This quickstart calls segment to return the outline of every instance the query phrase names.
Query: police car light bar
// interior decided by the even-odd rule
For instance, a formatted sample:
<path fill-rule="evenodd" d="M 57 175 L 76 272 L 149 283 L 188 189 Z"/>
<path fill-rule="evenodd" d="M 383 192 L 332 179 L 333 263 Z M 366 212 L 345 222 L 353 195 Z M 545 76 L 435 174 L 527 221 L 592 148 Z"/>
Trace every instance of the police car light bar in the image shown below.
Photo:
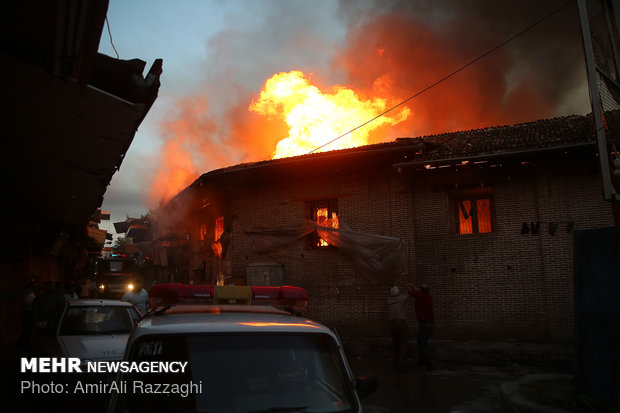
<path fill-rule="evenodd" d="M 277 307 L 284 307 L 299 310 L 304 310 L 307 306 L 308 298 L 305 289 L 300 287 L 286 286 L 277 287 L 261 286 L 252 286 L 253 302 L 255 304 L 269 305 Z"/>
<path fill-rule="evenodd" d="M 235 304 L 243 304 L 264 305 L 285 308 L 300 311 L 307 307 L 308 297 L 304 288 L 291 286 L 281 286 L 277 287 L 267 286 L 224 286 L 196 285 L 176 283 L 162 283 L 152 287 L 149 296 L 151 308 L 175 304 L 214 304 L 218 305 Z"/>

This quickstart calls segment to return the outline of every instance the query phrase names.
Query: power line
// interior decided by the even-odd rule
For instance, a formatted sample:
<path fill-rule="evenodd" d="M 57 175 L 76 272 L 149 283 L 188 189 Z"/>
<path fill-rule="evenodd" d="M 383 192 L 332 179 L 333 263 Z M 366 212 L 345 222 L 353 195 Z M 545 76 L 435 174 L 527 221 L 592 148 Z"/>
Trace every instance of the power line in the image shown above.
<path fill-rule="evenodd" d="M 107 28 L 109 35 L 111 45 L 116 54 L 117 58 L 120 58 L 119 55 L 118 51 L 117 51 L 113 42 L 112 36 L 108 19 L 107 15 L 105 19 L 107 27 Z"/>
<path fill-rule="evenodd" d="M 476 58 L 447 75 L 404 100 L 371 119 L 342 134 L 328 142 L 308 152 L 310 154 L 328 145 L 361 128 L 381 117 L 427 91 L 452 77 L 472 65 L 498 50 L 507 44 L 561 11 L 572 3 L 574 2 L 574 0 L 570 0 L 561 6 L 527 27 Z"/>

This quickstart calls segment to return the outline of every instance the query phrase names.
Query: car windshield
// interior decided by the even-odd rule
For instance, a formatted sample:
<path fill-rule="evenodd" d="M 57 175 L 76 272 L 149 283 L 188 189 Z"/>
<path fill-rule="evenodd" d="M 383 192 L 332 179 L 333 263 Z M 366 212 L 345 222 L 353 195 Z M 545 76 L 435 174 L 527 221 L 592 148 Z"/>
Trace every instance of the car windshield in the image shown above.
<path fill-rule="evenodd" d="M 74 306 L 68 307 L 62 318 L 60 326 L 60 335 L 85 335 L 100 334 L 123 333 L 130 333 L 139 318 L 139 316 L 135 308 L 127 306 Z"/>
<path fill-rule="evenodd" d="M 134 272 L 136 268 L 136 264 L 134 260 L 130 259 L 120 259 L 108 259 L 102 260 L 98 262 L 98 269 L 100 273 L 121 273 Z"/>
<path fill-rule="evenodd" d="M 219 413 L 238 413 L 282 411 L 289 412 L 336 412 L 357 411 L 357 404 L 336 342 L 327 334 L 239 334 L 235 335 L 205 335 L 144 337 L 133 345 L 130 356 L 131 361 L 189 361 L 186 373 L 166 374 L 127 374 L 120 379 L 128 386 L 126 394 L 120 394 L 116 412 L 147 412 L 164 411 L 168 412 L 189 411 Z M 143 392 L 151 385 L 165 385 L 173 393 L 160 395 Z"/>

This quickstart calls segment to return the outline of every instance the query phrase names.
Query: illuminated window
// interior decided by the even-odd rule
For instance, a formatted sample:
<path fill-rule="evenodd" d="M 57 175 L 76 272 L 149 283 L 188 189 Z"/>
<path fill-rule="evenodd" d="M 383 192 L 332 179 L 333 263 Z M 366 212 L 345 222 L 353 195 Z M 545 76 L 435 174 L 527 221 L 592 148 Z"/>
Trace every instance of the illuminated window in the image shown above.
<path fill-rule="evenodd" d="M 316 222 L 320 226 L 331 228 L 339 228 L 338 214 L 337 211 L 337 199 L 329 199 L 327 200 L 323 200 L 311 201 L 306 203 L 307 213 L 307 218 Z M 330 246 L 327 241 L 319 237 L 316 232 L 309 238 L 312 244 L 312 248 L 326 248 Z"/>
<path fill-rule="evenodd" d="M 454 229 L 457 234 L 464 234 L 487 233 L 493 232 L 494 211 L 493 204 L 493 194 L 492 189 L 486 188 L 479 188 L 479 189 L 464 191 L 459 191 L 452 194 L 451 199 L 453 214 Z"/>
<path fill-rule="evenodd" d="M 214 239 L 216 241 L 219 239 L 224 232 L 224 218 L 225 217 L 221 216 L 217 218 L 215 222 Z"/>
<path fill-rule="evenodd" d="M 219 216 L 221 217 L 216 218 L 214 230 L 214 241 L 211 245 L 212 250 L 213 254 L 217 257 L 222 258 L 223 254 L 223 244 L 219 241 L 224 232 L 224 216 Z"/>

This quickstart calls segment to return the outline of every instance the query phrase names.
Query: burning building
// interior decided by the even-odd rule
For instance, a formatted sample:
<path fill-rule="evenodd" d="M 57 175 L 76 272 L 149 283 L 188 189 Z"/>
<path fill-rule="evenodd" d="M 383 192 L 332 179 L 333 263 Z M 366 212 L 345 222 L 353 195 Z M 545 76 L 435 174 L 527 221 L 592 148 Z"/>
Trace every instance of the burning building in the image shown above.
<path fill-rule="evenodd" d="M 573 333 L 573 230 L 614 226 L 614 206 L 602 200 L 591 116 L 569 116 L 513 125 L 410 138 L 340 150 L 242 164 L 205 173 L 160 209 L 159 224 L 174 241 L 178 280 L 193 283 L 284 284 L 306 287 L 309 297 L 308 315 L 338 330 L 344 336 L 386 336 L 385 298 L 391 286 L 428 281 L 434 296 L 438 338 L 491 339 L 570 340 Z"/>

